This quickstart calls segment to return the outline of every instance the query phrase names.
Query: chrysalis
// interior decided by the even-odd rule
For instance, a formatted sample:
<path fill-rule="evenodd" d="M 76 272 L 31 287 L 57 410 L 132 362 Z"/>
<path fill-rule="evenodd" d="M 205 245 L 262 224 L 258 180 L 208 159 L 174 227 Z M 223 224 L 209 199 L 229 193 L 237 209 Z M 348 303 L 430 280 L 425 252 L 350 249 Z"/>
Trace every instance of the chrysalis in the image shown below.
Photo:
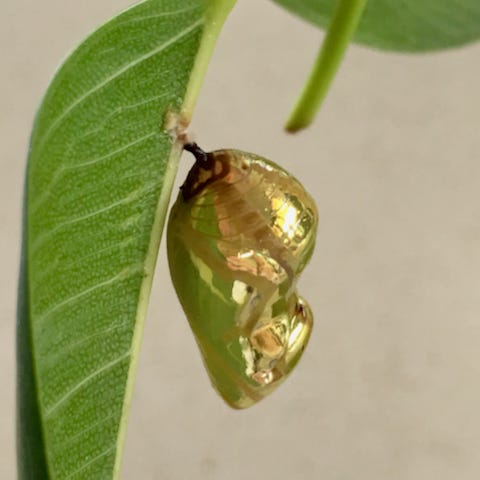
<path fill-rule="evenodd" d="M 314 248 L 317 225 L 317 211 L 313 200 L 298 181 L 276 164 L 256 155 L 235 150 L 220 150 L 205 154 L 195 143 L 184 146 L 198 159 L 190 171 L 171 212 L 167 232 L 169 266 L 173 283 L 196 339 L 213 385 L 226 402 L 234 408 L 247 408 L 267 396 L 287 377 L 300 358 L 310 336 L 313 318 L 309 306 L 296 292 L 297 278 L 309 260 Z"/>

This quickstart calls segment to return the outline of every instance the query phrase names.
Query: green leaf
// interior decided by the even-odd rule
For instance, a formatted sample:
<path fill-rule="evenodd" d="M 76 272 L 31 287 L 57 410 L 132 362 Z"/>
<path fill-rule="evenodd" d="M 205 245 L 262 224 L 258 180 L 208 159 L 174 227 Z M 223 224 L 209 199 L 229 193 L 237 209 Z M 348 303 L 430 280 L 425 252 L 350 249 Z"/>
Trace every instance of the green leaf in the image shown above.
<path fill-rule="evenodd" d="M 157 253 L 171 190 L 182 146 L 165 131 L 164 122 L 167 112 L 181 112 L 183 121 L 188 123 L 216 38 L 234 0 L 147 0 L 120 15 L 96 31 L 68 58 L 51 83 L 37 116 L 32 135 L 27 176 L 23 254 L 19 293 L 17 342 L 18 376 L 18 444 L 19 476 L 23 479 L 69 479 L 118 478 L 127 420 L 142 331 Z"/>
<path fill-rule="evenodd" d="M 443 49 L 460 46 L 480 39 L 480 1 L 474 0 L 368 0 L 364 13 L 354 37 L 354 41 L 373 47 L 388 50 L 415 52 Z M 311 22 L 323 28 L 328 27 L 337 0 L 273 0 L 285 8 Z"/>

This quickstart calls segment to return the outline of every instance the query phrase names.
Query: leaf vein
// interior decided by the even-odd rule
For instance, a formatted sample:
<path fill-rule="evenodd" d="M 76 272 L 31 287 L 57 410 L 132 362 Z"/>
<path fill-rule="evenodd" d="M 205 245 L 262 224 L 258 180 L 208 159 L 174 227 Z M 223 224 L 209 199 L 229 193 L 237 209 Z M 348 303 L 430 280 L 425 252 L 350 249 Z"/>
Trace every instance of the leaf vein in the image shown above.
<path fill-rule="evenodd" d="M 46 320 L 51 314 L 60 309 L 78 300 L 88 294 L 94 291 L 103 287 L 111 285 L 120 280 L 126 278 L 124 270 L 113 277 L 103 282 L 98 283 L 89 288 L 85 289 L 79 293 L 74 295 L 59 303 L 50 308 L 37 317 L 34 321 L 38 324 Z"/>
<path fill-rule="evenodd" d="M 124 152 L 133 147 L 142 143 L 158 134 L 158 132 L 154 131 L 135 140 L 109 153 L 80 164 L 72 165 L 62 166 L 52 175 L 51 180 L 45 188 L 43 192 L 31 206 L 30 211 L 31 216 L 45 200 L 48 199 L 52 192 L 52 188 L 62 176 L 65 171 L 72 170 L 96 164 L 113 157 L 118 154 Z"/>
<path fill-rule="evenodd" d="M 61 264 L 61 265 L 64 270 L 68 270 L 81 264 L 87 260 L 101 254 L 108 253 L 114 250 L 126 248 L 134 243 L 137 238 L 136 236 L 132 236 L 123 241 L 114 243 L 104 248 L 98 249 L 86 255 L 75 257 L 75 259 L 69 262 L 63 262 L 56 257 L 47 267 L 42 269 L 40 273 L 33 278 L 34 282 L 38 283 L 46 277 Z"/>
<path fill-rule="evenodd" d="M 53 228 L 45 231 L 35 239 L 36 240 L 32 243 L 31 250 L 32 254 L 38 250 L 42 245 L 56 233 L 65 227 L 77 224 L 89 219 L 91 219 L 104 213 L 114 209 L 122 205 L 128 204 L 139 199 L 143 195 L 156 189 L 156 184 L 152 187 L 148 188 L 141 188 L 136 190 L 123 199 L 119 200 L 97 210 L 60 223 Z"/>
<path fill-rule="evenodd" d="M 130 356 L 130 350 L 111 361 L 107 363 L 90 374 L 78 383 L 72 388 L 64 394 L 50 407 L 45 411 L 45 419 L 51 418 L 52 414 L 56 411 L 65 403 L 69 400 L 79 391 L 86 385 L 100 375 L 105 372 L 113 368 L 120 363 L 126 359 Z"/>
<path fill-rule="evenodd" d="M 84 464 L 84 465 L 73 472 L 66 477 L 65 476 L 65 480 L 68 480 L 72 478 L 80 473 L 87 468 L 107 455 L 115 450 L 116 446 L 112 445 L 107 449 Z"/>
<path fill-rule="evenodd" d="M 74 351 L 78 347 L 84 345 L 89 344 L 92 339 L 104 337 L 106 334 L 111 333 L 115 331 L 120 330 L 125 328 L 131 324 L 131 322 L 122 322 L 122 323 L 114 325 L 99 331 L 93 333 L 80 339 L 70 343 L 66 345 L 62 348 L 58 350 L 53 354 L 47 356 L 46 361 L 49 365 L 53 365 L 58 362 L 59 359 Z"/>
<path fill-rule="evenodd" d="M 117 23 L 119 26 L 123 26 L 140 21 L 155 19 L 160 18 L 164 18 L 174 16 L 178 16 L 182 14 L 192 12 L 198 9 L 198 6 L 188 8 L 180 9 L 175 11 L 165 12 L 158 14 L 152 15 L 148 15 L 135 17 L 126 21 Z"/>

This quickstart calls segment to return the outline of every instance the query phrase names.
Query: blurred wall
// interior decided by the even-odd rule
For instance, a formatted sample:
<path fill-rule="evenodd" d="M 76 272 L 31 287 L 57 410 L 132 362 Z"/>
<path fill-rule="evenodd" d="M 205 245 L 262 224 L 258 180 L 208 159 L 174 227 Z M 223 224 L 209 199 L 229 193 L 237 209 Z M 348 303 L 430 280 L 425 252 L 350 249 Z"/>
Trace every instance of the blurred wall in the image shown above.
<path fill-rule="evenodd" d="M 204 148 L 235 147 L 263 154 L 285 166 L 304 182 L 319 203 L 320 225 L 316 255 L 302 278 L 301 293 L 310 301 L 316 316 L 316 327 L 310 345 L 295 375 L 273 396 L 250 411 L 230 411 L 211 390 L 192 337 L 169 282 L 164 247 L 160 253 L 129 426 L 123 474 L 124 479 L 195 479 L 452 480 L 474 480 L 480 477 L 480 96 L 480 46 L 424 56 L 390 55 L 353 46 L 317 121 L 309 130 L 295 137 L 284 134 L 281 127 L 308 71 L 322 34 L 267 1 L 241 0 L 225 28 L 207 76 L 191 130 Z M 130 1 L 3 0 L 0 22 L 1 73 L 0 78 L 0 363 L 0 479 L 15 479 L 14 426 L 14 317 L 19 250 L 22 185 L 29 134 L 35 110 L 57 64 L 84 36 Z M 181 183 L 191 161 L 186 156 L 177 183 Z"/>

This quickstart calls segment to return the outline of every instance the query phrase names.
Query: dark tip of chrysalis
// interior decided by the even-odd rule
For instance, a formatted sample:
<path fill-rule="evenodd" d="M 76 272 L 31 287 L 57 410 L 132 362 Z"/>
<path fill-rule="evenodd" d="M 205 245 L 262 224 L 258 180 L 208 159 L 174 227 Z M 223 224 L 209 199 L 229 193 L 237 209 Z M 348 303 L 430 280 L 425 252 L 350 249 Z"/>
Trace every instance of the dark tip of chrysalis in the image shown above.
<path fill-rule="evenodd" d="M 213 172 L 213 168 L 215 163 L 214 155 L 206 152 L 195 143 L 186 143 L 183 148 L 194 155 L 196 162 L 188 174 L 187 178 L 181 188 L 182 194 L 185 200 L 187 200 L 193 197 L 201 191 L 209 181 L 211 182 L 213 174 L 207 175 L 206 180 L 200 180 L 202 177 L 201 172 Z"/>
<path fill-rule="evenodd" d="M 197 160 L 189 172 L 185 181 L 181 188 L 183 199 L 188 200 L 198 194 L 212 183 L 221 178 L 225 177 L 229 171 L 228 158 L 218 152 L 206 152 L 195 143 L 186 143 L 183 148 L 194 155 Z"/>
<path fill-rule="evenodd" d="M 192 142 L 192 143 L 185 143 L 183 149 L 193 154 L 196 159 L 197 163 L 201 165 L 206 165 L 209 163 L 208 160 L 209 154 L 200 147 L 196 143 Z"/>

